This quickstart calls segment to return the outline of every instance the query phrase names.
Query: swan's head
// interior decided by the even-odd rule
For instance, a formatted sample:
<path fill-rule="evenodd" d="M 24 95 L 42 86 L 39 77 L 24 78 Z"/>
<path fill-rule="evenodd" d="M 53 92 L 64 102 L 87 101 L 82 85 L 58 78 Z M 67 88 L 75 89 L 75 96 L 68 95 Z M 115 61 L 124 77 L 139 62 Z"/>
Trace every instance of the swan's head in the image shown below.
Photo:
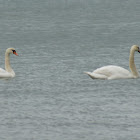
<path fill-rule="evenodd" d="M 18 56 L 18 55 L 15 49 L 13 48 L 8 48 L 6 51 L 7 54 L 11 54 L 12 53 Z"/>
<path fill-rule="evenodd" d="M 140 49 L 138 45 L 133 45 L 131 49 L 135 51 L 138 51 L 140 54 Z"/>

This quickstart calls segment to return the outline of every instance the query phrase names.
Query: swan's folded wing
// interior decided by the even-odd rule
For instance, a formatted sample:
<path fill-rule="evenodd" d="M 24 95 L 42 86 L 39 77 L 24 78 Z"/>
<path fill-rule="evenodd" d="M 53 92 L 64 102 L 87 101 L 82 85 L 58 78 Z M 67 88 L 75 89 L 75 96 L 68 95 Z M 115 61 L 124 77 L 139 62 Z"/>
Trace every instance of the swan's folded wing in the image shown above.
<path fill-rule="evenodd" d="M 127 70 L 119 66 L 109 65 L 110 66 L 105 66 L 97 69 L 92 72 L 94 73 L 104 75 L 106 75 L 108 77 L 113 77 L 111 76 L 116 77 L 120 77 L 118 78 L 126 76 L 126 78 L 129 74 L 130 76 L 130 72 Z"/>

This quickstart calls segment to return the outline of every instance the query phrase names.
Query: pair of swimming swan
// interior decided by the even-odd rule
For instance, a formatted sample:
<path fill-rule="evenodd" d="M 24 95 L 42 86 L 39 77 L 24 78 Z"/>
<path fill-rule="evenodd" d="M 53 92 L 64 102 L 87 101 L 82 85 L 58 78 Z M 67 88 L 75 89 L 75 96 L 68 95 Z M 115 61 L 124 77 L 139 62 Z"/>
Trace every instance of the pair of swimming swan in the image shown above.
<path fill-rule="evenodd" d="M 11 67 L 10 64 L 10 57 L 9 59 L 10 55 L 11 53 L 12 55 L 12 53 L 18 56 L 18 54 L 17 54 L 15 49 L 13 48 L 8 48 L 5 53 L 5 70 L 1 68 L 0 69 L 0 78 L 6 78 L 15 77 L 15 73 Z"/>
<path fill-rule="evenodd" d="M 135 45 L 133 45 L 130 50 L 129 63 L 129 67 L 131 71 L 131 72 L 121 67 L 112 65 L 102 67 L 97 69 L 92 72 L 84 72 L 87 74 L 92 78 L 95 79 L 118 79 L 133 78 L 137 78 L 139 77 L 139 73 L 136 68 L 134 61 L 134 55 L 135 51 L 138 51 L 140 54 L 140 50 L 139 46 Z M 6 78 L 15 77 L 15 73 L 11 67 L 10 64 L 10 58 L 9 58 L 11 53 L 12 53 L 18 56 L 18 54 L 17 54 L 15 49 L 13 48 L 9 48 L 6 50 L 5 57 L 5 70 L 0 68 L 0 78 Z"/>
<path fill-rule="evenodd" d="M 139 46 L 135 45 L 133 45 L 130 50 L 129 63 L 129 67 L 131 71 L 128 71 L 128 70 L 118 66 L 111 65 L 102 67 L 97 69 L 92 72 L 84 72 L 87 74 L 92 78 L 95 79 L 119 79 L 134 78 L 138 78 L 140 76 L 138 70 L 136 68 L 134 61 L 134 55 L 135 51 L 138 51 L 140 54 L 140 50 Z"/>

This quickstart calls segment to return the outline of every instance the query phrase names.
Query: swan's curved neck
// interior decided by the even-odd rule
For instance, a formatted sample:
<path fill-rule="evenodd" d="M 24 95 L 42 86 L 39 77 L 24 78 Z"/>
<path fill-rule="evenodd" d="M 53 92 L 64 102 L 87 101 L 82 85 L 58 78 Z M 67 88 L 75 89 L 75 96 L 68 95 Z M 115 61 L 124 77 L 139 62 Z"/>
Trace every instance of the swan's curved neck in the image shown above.
<path fill-rule="evenodd" d="M 10 54 L 6 52 L 5 55 L 5 70 L 10 73 L 14 74 L 14 72 L 12 68 L 11 69 L 10 60 Z"/>
<path fill-rule="evenodd" d="M 135 77 L 139 77 L 139 74 L 136 68 L 136 66 L 134 60 L 134 55 L 135 51 L 136 50 L 132 49 L 130 51 L 129 61 L 129 65 L 131 72 Z"/>

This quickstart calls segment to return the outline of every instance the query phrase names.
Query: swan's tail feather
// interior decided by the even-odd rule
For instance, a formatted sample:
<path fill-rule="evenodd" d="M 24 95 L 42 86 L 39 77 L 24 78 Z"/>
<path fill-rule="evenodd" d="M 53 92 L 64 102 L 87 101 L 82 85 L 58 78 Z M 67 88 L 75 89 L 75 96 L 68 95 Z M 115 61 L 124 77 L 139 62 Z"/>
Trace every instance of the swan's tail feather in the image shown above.
<path fill-rule="evenodd" d="M 96 79 L 96 77 L 90 72 L 83 72 L 86 74 L 92 78 L 92 79 Z"/>
<path fill-rule="evenodd" d="M 93 79 L 107 79 L 107 76 L 104 75 L 91 72 L 83 72 L 88 75 Z"/>
<path fill-rule="evenodd" d="M 91 72 L 84 72 L 84 73 L 89 75 Z"/>

